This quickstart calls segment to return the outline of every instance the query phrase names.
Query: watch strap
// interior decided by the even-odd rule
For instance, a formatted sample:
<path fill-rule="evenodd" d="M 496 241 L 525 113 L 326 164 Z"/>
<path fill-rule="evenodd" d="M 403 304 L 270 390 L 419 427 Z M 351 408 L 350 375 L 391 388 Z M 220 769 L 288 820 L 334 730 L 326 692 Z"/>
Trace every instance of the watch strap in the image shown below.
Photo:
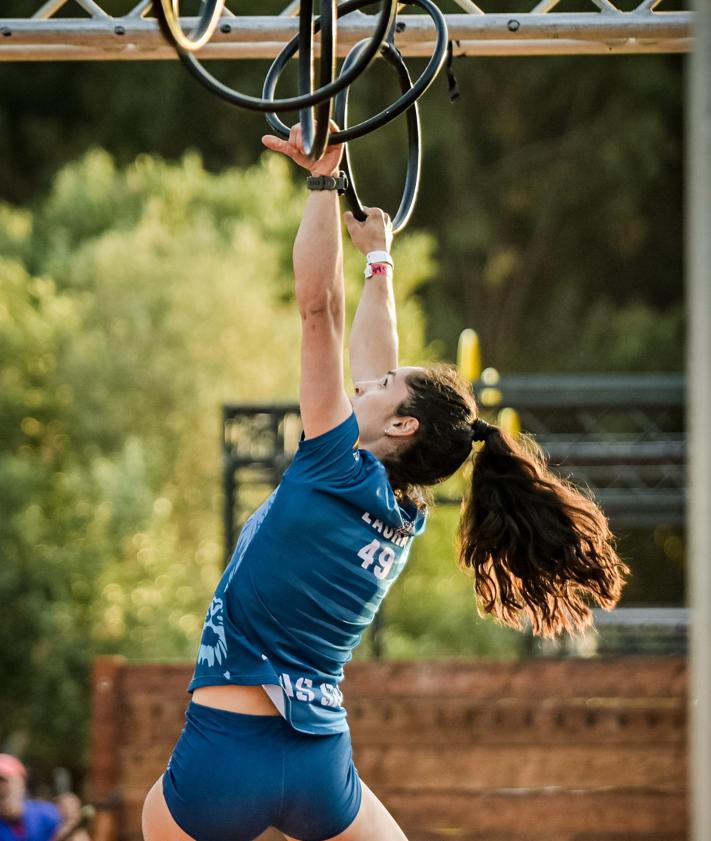
<path fill-rule="evenodd" d="M 326 190 L 336 190 L 340 196 L 344 194 L 348 187 L 348 179 L 345 171 L 340 171 L 337 176 L 322 175 L 316 176 L 308 176 L 306 180 L 307 188 L 311 190 L 321 191 Z"/>

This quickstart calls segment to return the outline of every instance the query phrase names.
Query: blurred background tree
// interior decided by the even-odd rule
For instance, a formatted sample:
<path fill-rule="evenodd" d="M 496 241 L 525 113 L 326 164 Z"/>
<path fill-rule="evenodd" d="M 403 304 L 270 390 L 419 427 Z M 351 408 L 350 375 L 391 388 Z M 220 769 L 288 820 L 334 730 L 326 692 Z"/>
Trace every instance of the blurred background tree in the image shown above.
<path fill-rule="evenodd" d="M 452 359 L 460 329 L 471 325 L 480 332 L 489 363 L 505 371 L 627 371 L 680 370 L 683 364 L 682 278 L 682 55 L 631 55 L 627 56 L 562 56 L 455 59 L 454 66 L 462 96 L 450 104 L 444 73 L 421 101 L 424 142 L 424 179 L 412 227 L 435 234 L 439 272 L 418 292 L 427 306 L 427 336 L 438 341 L 444 355 Z M 0 64 L 0 197 L 23 203 L 43 193 L 57 168 L 97 143 L 124 165 L 144 151 L 178 159 L 188 148 L 198 149 L 210 171 L 255 163 L 261 153 L 258 137 L 266 131 L 263 115 L 232 108 L 203 90 L 176 61 Z M 394 208 L 405 174 L 405 130 L 402 120 L 351 145 L 365 202 Z M 379 61 L 353 86 L 351 121 L 370 115 L 394 99 L 398 88 L 388 67 Z M 259 93 L 269 61 L 211 61 L 210 71 L 246 92 Z M 266 14 L 282 9 L 282 0 L 264 0 L 240 10 L 240 14 Z M 26 7 L 26 0 L 6 0 L 8 18 Z M 590 9 L 590 1 L 568 1 L 564 10 Z M 443 11 L 458 11 L 452 0 L 441 0 Z M 293 78 L 286 74 L 281 90 L 288 91 Z M 126 1 L 113 0 L 113 8 L 125 11 Z M 423 60 L 407 60 L 416 73 Z"/>
<path fill-rule="evenodd" d="M 304 200 L 284 161 L 272 155 L 255 168 L 208 174 L 194 152 L 173 164 L 147 155 L 120 169 L 106 152 L 96 149 L 59 171 L 48 194 L 31 212 L 2 205 L 0 241 L 0 421 L 1 597 L 0 668 L 4 677 L 0 705 L 0 741 L 29 739 L 24 752 L 41 765 L 63 764 L 78 770 L 85 760 L 90 659 L 97 653 L 122 653 L 133 658 L 194 658 L 206 605 L 221 573 L 219 406 L 230 399 L 271 400 L 297 398 L 299 325 L 291 283 L 291 246 Z M 432 273 L 431 238 L 416 233 L 398 241 L 397 257 L 407 279 L 398 287 L 405 359 L 427 358 L 423 316 L 412 291 Z M 360 256 L 350 251 L 348 300 L 353 307 L 359 292 Z"/>

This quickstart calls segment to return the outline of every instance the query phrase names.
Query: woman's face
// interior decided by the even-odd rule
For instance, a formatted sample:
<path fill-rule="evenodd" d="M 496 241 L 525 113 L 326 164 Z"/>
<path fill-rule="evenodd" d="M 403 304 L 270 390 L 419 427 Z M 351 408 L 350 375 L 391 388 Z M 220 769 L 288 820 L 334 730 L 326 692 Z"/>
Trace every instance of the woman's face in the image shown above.
<path fill-rule="evenodd" d="M 367 448 L 387 435 L 396 439 L 405 432 L 404 417 L 397 415 L 397 408 L 408 399 L 409 393 L 407 379 L 411 374 L 422 371 L 421 367 L 400 367 L 387 372 L 377 379 L 356 381 L 352 405 L 359 425 L 361 446 Z"/>

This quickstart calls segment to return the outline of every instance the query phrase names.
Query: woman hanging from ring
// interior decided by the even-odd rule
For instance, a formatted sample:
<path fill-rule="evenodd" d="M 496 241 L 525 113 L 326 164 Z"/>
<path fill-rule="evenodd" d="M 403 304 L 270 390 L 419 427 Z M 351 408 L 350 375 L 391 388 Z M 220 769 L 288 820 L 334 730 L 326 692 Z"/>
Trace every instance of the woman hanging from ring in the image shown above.
<path fill-rule="evenodd" d="M 402 841 L 407 837 L 373 792 L 359 778 L 352 759 L 350 735 L 340 687 L 344 667 L 387 592 L 404 567 L 413 540 L 425 527 L 428 488 L 453 474 L 469 457 L 474 459 L 472 484 L 462 511 L 459 533 L 461 565 L 473 570 L 479 607 L 504 624 L 549 636 L 589 625 L 591 601 L 610 609 L 619 598 L 627 569 L 615 553 L 605 517 L 588 497 L 550 472 L 538 456 L 530 454 L 500 429 L 481 420 L 469 386 L 449 367 L 399 367 L 389 217 L 372 208 L 362 224 L 346 213 L 345 222 L 354 245 L 367 256 L 366 279 L 352 327 L 349 350 L 355 388 L 352 398 L 346 394 L 343 369 L 344 310 L 341 227 L 338 198 L 340 147 L 331 147 L 316 164 L 305 157 L 297 126 L 286 141 L 267 135 L 263 143 L 321 178 L 312 181 L 293 251 L 295 293 L 302 323 L 300 401 L 304 437 L 279 486 L 246 523 L 208 610 L 193 678 L 185 726 L 165 772 L 147 795 L 143 815 L 144 841 L 251 841 L 272 825 L 293 841 Z"/>

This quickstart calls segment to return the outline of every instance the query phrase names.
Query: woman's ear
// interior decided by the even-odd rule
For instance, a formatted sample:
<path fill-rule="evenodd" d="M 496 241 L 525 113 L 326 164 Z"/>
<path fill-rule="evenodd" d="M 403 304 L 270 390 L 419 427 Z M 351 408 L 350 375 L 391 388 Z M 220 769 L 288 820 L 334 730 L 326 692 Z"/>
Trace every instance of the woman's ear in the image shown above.
<path fill-rule="evenodd" d="M 410 416 L 398 416 L 391 417 L 385 428 L 385 433 L 391 437 L 405 437 L 413 435 L 418 431 L 420 423 L 417 418 Z"/>

